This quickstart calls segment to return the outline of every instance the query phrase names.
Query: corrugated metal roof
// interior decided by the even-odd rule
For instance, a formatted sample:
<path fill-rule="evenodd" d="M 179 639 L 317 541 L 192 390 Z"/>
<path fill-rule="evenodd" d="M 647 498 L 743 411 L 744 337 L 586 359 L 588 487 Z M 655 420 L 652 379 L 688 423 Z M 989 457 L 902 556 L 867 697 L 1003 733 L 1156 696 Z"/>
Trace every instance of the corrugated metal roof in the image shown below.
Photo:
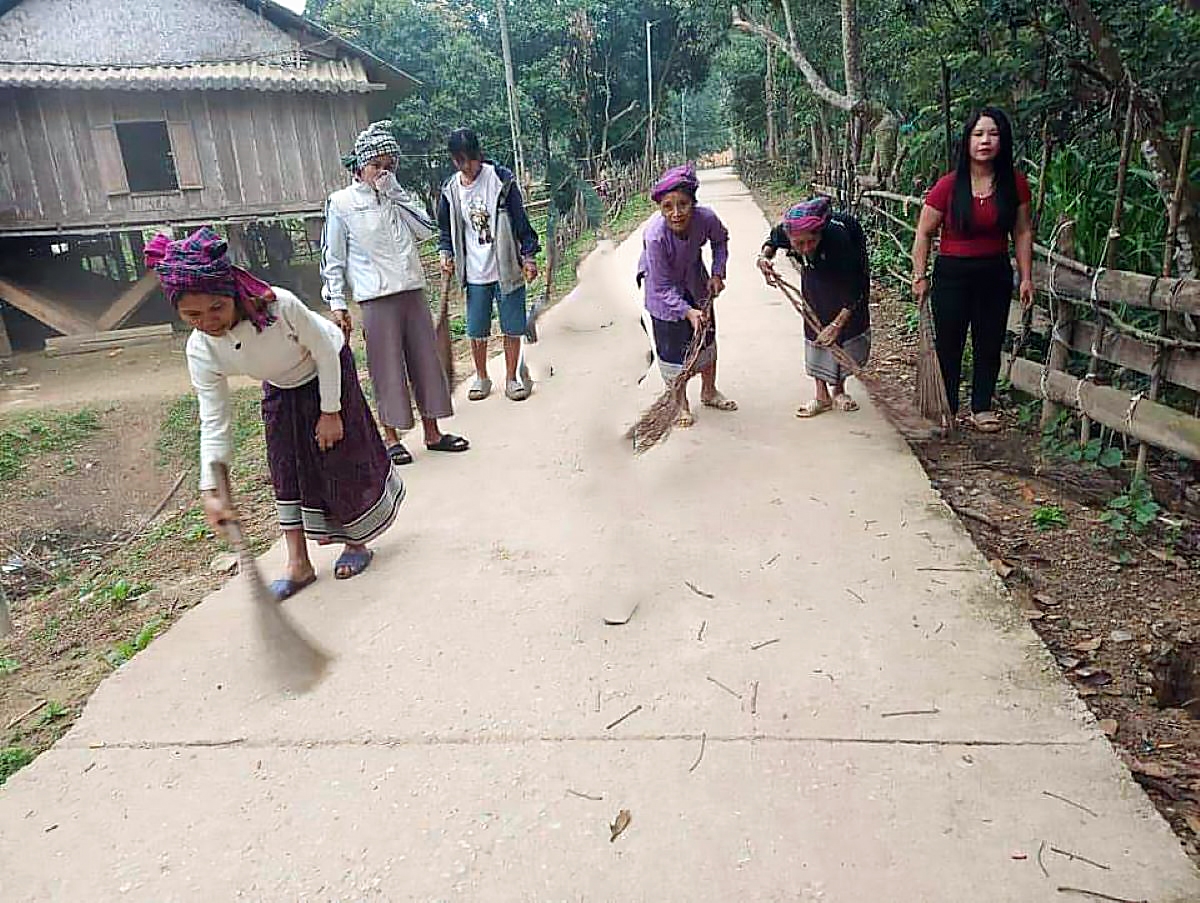
<path fill-rule="evenodd" d="M 205 63 L 125 67 L 44 65 L 0 62 L 0 87 L 66 88 L 92 90 L 216 90 L 249 89 L 290 92 L 365 93 L 385 89 L 384 85 L 372 84 L 360 59 L 307 61 L 303 66 L 282 66 L 259 62 Z"/>

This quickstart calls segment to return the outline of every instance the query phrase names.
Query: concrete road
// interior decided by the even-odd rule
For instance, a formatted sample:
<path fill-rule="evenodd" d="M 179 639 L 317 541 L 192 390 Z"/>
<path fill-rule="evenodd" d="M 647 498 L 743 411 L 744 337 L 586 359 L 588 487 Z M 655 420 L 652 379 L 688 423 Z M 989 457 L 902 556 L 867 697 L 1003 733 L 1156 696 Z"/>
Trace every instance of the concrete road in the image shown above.
<path fill-rule="evenodd" d="M 1102 899 L 1059 892 L 1060 885 L 1156 903 L 1200 901 L 1200 878 L 1161 818 L 1128 774 L 899 437 L 872 407 L 800 422 L 792 411 L 808 394 L 799 317 L 759 279 L 752 262 L 767 225 L 740 182 L 721 170 L 706 176 L 700 197 L 718 210 L 733 234 L 729 289 L 720 302 L 721 388 L 742 405 L 733 415 L 700 409 L 697 425 L 635 461 L 619 434 L 659 389 L 657 374 L 638 387 L 645 352 L 632 279 L 640 238 L 595 253 L 583 267 L 581 287 L 548 317 L 531 361 L 539 384 L 528 403 L 462 401 L 455 427 L 475 443 L 464 457 L 423 454 L 405 472 L 410 499 L 365 576 L 335 584 L 325 554 L 321 581 L 288 608 L 338 656 L 328 679 L 307 697 L 281 695 L 262 671 L 243 590 L 236 581 L 206 601 L 100 688 L 70 735 L 0 789 L 0 901 L 140 900 L 819 901 L 826 903 L 994 903 Z M 601 614 L 637 602 L 627 626 L 604 626 Z M 609 826 L 623 809 L 632 821 L 614 841 Z M 1085 856 L 1106 869 L 1051 852 L 1050 846 Z"/>

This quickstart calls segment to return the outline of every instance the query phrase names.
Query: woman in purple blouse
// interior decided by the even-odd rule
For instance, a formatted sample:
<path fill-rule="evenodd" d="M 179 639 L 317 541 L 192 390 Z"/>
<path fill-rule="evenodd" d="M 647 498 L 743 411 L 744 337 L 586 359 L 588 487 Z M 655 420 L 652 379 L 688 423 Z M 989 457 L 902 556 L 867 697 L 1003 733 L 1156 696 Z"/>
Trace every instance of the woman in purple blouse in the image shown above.
<path fill-rule="evenodd" d="M 728 231 L 712 209 L 695 204 L 698 182 L 694 167 L 690 163 L 667 171 L 651 191 L 651 198 L 659 207 L 659 215 L 652 218 L 644 231 L 643 248 L 638 270 L 638 284 L 644 284 L 646 308 L 651 317 L 656 351 L 663 379 L 669 386 L 680 374 L 702 320 L 701 309 L 705 300 L 716 297 L 724 288 L 728 249 Z M 701 339 L 703 345 L 697 361 L 702 382 L 701 403 L 724 412 L 736 410 L 738 405 L 716 389 L 717 352 L 715 317 L 710 317 Z M 685 396 L 683 407 L 675 424 L 679 427 L 689 427 L 695 422 Z M 706 242 L 711 244 L 712 276 L 705 266 L 700 252 Z"/>

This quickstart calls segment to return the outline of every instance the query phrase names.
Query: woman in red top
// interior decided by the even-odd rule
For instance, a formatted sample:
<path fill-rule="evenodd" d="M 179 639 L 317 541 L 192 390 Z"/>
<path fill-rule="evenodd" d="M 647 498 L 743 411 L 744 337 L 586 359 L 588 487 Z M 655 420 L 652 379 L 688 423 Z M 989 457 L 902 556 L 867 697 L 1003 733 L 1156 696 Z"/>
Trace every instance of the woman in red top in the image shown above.
<path fill-rule="evenodd" d="M 1025 176 L 1014 170 L 1012 129 L 1002 111 L 988 107 L 969 117 L 963 132 L 956 171 L 944 175 L 927 194 L 920 216 L 912 251 L 914 270 L 912 290 L 919 303 L 925 304 L 930 287 L 926 271 L 932 239 L 940 230 L 941 238 L 933 273 L 931 302 L 936 334 L 936 350 L 952 411 L 958 412 L 962 357 L 969 327 L 972 335 L 973 365 L 970 424 L 983 432 L 994 432 L 1002 426 L 998 415 L 991 410 L 1012 293 L 1013 276 L 1009 255 L 1009 235 L 1014 239 L 1021 303 L 1027 307 L 1033 303 L 1032 260 L 1033 233 L 1030 211 L 1030 191 Z"/>

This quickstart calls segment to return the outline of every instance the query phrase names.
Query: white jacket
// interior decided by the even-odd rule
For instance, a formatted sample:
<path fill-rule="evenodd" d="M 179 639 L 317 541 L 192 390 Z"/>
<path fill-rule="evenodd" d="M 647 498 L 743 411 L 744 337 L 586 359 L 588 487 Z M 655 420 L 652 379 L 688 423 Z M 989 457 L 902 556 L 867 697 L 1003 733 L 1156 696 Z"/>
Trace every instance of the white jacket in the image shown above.
<path fill-rule="evenodd" d="M 382 193 L 356 179 L 352 184 L 331 194 L 326 205 L 321 268 L 324 284 L 322 295 L 333 310 L 345 310 L 347 284 L 356 302 L 361 302 L 386 295 L 425 287 L 425 278 L 416 241 L 402 214 L 400 201 L 421 210 L 420 203 L 394 181 L 394 176 Z"/>

